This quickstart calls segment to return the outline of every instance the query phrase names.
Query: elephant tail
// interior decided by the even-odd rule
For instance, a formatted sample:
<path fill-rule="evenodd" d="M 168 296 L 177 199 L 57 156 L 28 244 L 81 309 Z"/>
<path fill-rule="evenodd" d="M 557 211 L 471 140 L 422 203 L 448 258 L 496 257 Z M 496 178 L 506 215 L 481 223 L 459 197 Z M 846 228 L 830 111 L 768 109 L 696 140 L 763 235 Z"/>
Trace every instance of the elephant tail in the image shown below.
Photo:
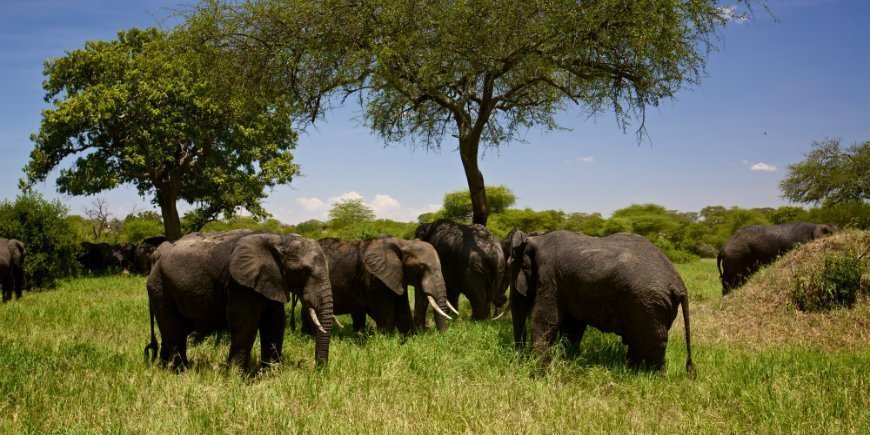
<path fill-rule="evenodd" d="M 695 379 L 696 375 L 696 370 L 692 361 L 691 350 L 690 316 L 689 311 L 688 296 L 687 292 L 684 291 L 682 295 L 681 302 L 682 311 L 684 322 L 685 336 L 687 352 L 686 369 L 688 374 L 691 379 Z"/>
<path fill-rule="evenodd" d="M 149 309 L 151 340 L 144 348 L 144 353 L 146 361 L 153 361 L 156 359 L 158 351 L 158 344 L 155 333 L 154 328 L 155 318 L 150 295 L 149 297 Z"/>
<path fill-rule="evenodd" d="M 723 274 L 722 264 L 723 256 L 723 252 L 721 249 L 718 253 L 717 258 L 717 268 L 719 273 L 720 279 L 722 278 Z"/>

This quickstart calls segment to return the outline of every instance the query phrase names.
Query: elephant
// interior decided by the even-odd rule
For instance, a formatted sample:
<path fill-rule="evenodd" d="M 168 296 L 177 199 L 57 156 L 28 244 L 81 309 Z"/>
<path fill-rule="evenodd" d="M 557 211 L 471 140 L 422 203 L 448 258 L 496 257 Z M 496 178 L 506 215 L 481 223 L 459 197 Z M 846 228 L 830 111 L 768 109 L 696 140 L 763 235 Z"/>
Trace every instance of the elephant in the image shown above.
<path fill-rule="evenodd" d="M 100 272 L 106 270 L 115 262 L 112 245 L 105 243 L 101 243 L 81 242 L 81 251 L 77 258 L 85 271 L 94 272 Z"/>
<path fill-rule="evenodd" d="M 152 256 L 159 246 L 166 241 L 166 236 L 156 236 L 145 239 L 136 246 L 134 257 L 134 270 L 138 273 L 145 275 L 149 274 L 154 262 Z"/>
<path fill-rule="evenodd" d="M 0 285 L 2 285 L 2 300 L 4 303 L 11 300 L 14 291 L 16 299 L 20 299 L 25 285 L 24 263 L 26 251 L 24 244 L 20 240 L 12 239 L 0 238 Z"/>
<path fill-rule="evenodd" d="M 116 268 L 121 271 L 131 271 L 134 264 L 136 245 L 129 243 L 120 243 L 112 246 L 112 258 L 110 266 Z"/>
<path fill-rule="evenodd" d="M 231 343 L 227 364 L 247 372 L 252 348 L 259 329 L 261 348 L 261 370 L 280 361 L 285 324 L 284 307 L 292 292 L 301 298 L 304 313 L 310 316 L 317 330 L 315 341 L 315 361 L 319 367 L 327 363 L 333 318 L 333 303 L 326 258 L 318 243 L 297 234 L 283 235 L 245 230 L 227 232 L 195 233 L 187 235 L 175 242 L 162 244 L 155 254 L 155 262 L 147 281 L 151 322 L 151 341 L 145 348 L 146 358 L 150 352 L 152 361 L 156 356 L 158 348 L 154 330 L 155 317 L 161 336 L 160 361 L 180 371 L 189 365 L 186 352 L 187 336 L 193 331 L 206 335 L 220 331 L 228 331 Z"/>
<path fill-rule="evenodd" d="M 758 270 L 761 266 L 771 263 L 779 256 L 799 244 L 832 234 L 838 230 L 838 226 L 831 224 L 802 223 L 783 224 L 767 226 L 759 225 L 750 226 L 737 231 L 728 239 L 720 250 L 717 257 L 717 267 L 719 271 L 723 295 L 727 294 L 734 288 L 743 284 L 751 274 Z"/>
<path fill-rule="evenodd" d="M 558 231 L 530 237 L 518 230 L 513 236 L 511 248 L 511 295 L 509 305 L 512 314 L 514 338 L 517 347 L 525 346 L 527 318 L 531 317 L 531 333 L 534 352 L 541 356 L 544 366 L 549 360 L 549 346 L 555 341 L 557 333 L 561 331 L 572 345 L 579 343 L 587 326 L 592 326 L 604 332 L 616 333 L 628 347 L 626 360 L 632 368 L 663 369 L 669 330 L 681 305 L 683 314 L 687 354 L 686 371 L 694 378 L 695 368 L 691 358 L 690 319 L 687 290 L 681 278 L 667 257 L 647 239 L 635 234 L 619 233 L 603 238 L 592 237 L 568 231 Z"/>
<path fill-rule="evenodd" d="M 446 320 L 450 318 L 446 311 L 455 309 L 447 302 L 445 285 L 438 256 L 433 247 L 427 243 L 415 240 L 405 240 L 393 237 L 380 237 L 367 241 L 351 241 L 334 238 L 327 238 L 317 241 L 327 258 L 333 298 L 333 314 L 352 314 L 354 332 L 359 333 L 364 327 L 367 313 L 376 323 L 379 331 L 390 332 L 396 329 L 403 334 L 408 334 L 415 326 L 421 329 L 424 325 L 422 316 L 412 320 L 407 285 L 413 285 L 415 289 L 415 300 L 431 305 L 437 313 L 435 317 L 436 326 L 442 331 L 447 328 Z M 303 330 L 310 330 L 310 324 L 303 315 Z"/>
<path fill-rule="evenodd" d="M 504 256 L 498 240 L 482 225 L 464 225 L 445 219 L 440 219 L 432 223 L 421 223 L 416 230 L 415 239 L 427 242 L 433 246 L 438 254 L 447 290 L 447 299 L 453 307 L 458 307 L 458 300 L 460 293 L 468 298 L 472 308 L 472 319 L 477 320 L 489 319 L 490 313 L 489 305 L 496 302 L 496 294 L 501 283 L 505 270 Z M 418 299 L 415 305 L 415 316 L 424 319 L 427 307 L 424 301 Z"/>

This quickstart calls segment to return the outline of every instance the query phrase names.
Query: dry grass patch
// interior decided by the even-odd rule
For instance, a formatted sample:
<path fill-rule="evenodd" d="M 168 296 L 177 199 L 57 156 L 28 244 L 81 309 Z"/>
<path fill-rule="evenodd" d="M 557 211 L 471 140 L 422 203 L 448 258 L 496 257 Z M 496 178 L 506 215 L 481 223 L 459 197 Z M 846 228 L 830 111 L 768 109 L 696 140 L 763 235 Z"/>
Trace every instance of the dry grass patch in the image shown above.
<path fill-rule="evenodd" d="M 866 290 L 870 285 L 870 252 L 870 231 L 849 230 L 798 247 L 758 272 L 743 286 L 722 299 L 718 305 L 704 308 L 704 317 L 710 316 L 699 324 L 701 336 L 713 343 L 725 343 L 742 344 L 754 350 L 776 346 L 805 346 L 827 351 L 858 350 L 865 349 L 870 345 L 870 298 Z M 801 312 L 792 299 L 792 292 L 799 277 L 822 273 L 826 256 L 833 255 L 857 256 L 863 254 L 864 273 L 861 278 L 863 291 L 852 308 L 840 308 L 819 312 Z"/>

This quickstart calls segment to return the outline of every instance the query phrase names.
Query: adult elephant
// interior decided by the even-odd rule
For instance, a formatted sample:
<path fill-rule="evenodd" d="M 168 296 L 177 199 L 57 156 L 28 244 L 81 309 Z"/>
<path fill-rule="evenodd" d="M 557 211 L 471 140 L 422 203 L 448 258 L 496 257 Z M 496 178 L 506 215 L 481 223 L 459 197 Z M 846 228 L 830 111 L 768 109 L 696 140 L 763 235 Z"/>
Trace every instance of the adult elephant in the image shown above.
<path fill-rule="evenodd" d="M 94 272 L 101 272 L 107 270 L 114 262 L 113 249 L 112 245 L 105 243 L 101 243 L 81 242 L 81 250 L 77 258 L 78 262 L 82 265 L 85 271 Z"/>
<path fill-rule="evenodd" d="M 744 283 L 748 277 L 762 266 L 771 263 L 779 256 L 799 244 L 832 234 L 838 230 L 837 226 L 832 224 L 793 223 L 767 226 L 757 225 L 744 228 L 737 231 L 728 239 L 718 253 L 717 264 L 719 270 L 723 295 L 727 294 L 734 288 Z"/>
<path fill-rule="evenodd" d="M 668 332 L 677 314 L 678 307 L 682 306 L 685 327 L 687 354 L 686 369 L 692 377 L 695 371 L 691 358 L 688 297 L 685 285 L 671 263 L 662 252 L 646 239 L 635 234 L 621 233 L 602 238 L 592 237 L 568 231 L 558 231 L 539 236 L 529 237 L 519 230 L 513 235 L 511 262 L 511 308 L 515 341 L 518 346 L 524 346 L 527 320 L 531 315 L 531 332 L 534 349 L 547 362 L 550 347 L 561 330 L 573 344 L 579 343 L 588 324 L 604 332 L 612 332 L 621 336 L 623 343 L 628 345 L 627 360 L 630 366 L 660 369 L 664 366 Z"/>
<path fill-rule="evenodd" d="M 20 299 L 25 285 L 24 262 L 26 251 L 24 244 L 20 240 L 12 239 L 0 238 L 0 285 L 2 285 L 2 300 L 4 303 L 11 300 L 14 291 L 16 299 Z"/>
<path fill-rule="evenodd" d="M 441 219 L 431 223 L 421 223 L 416 230 L 415 238 L 430 243 L 435 249 L 441 263 L 442 271 L 447 289 L 447 297 L 452 306 L 457 307 L 459 295 L 463 294 L 468 298 L 472 308 L 472 318 L 476 320 L 488 319 L 490 315 L 490 304 L 495 304 L 495 297 L 505 271 L 504 256 L 499 242 L 484 226 L 475 224 L 470 226 L 456 223 L 446 219 Z M 424 319 L 428 305 L 425 300 L 415 299 L 415 318 Z"/>
<path fill-rule="evenodd" d="M 435 318 L 436 326 L 442 331 L 447 328 L 446 320 L 451 318 L 445 312 L 450 309 L 446 294 L 446 289 L 439 259 L 433 247 L 427 243 L 415 240 L 407 240 L 391 237 L 381 237 L 367 241 L 351 241 L 334 238 L 326 238 L 318 241 L 328 261 L 333 300 L 334 314 L 351 314 L 354 332 L 360 332 L 364 327 L 367 314 L 376 322 L 378 330 L 385 332 L 398 331 L 406 335 L 413 329 L 414 323 L 412 319 L 407 286 L 412 284 L 415 289 L 415 299 L 431 305 L 436 313 Z M 307 319 L 303 316 L 303 329 L 310 330 Z"/>
<path fill-rule="evenodd" d="M 136 246 L 134 257 L 134 270 L 141 274 L 148 275 L 153 265 L 154 261 L 152 257 L 154 253 L 160 245 L 166 241 L 166 236 L 156 236 L 145 239 Z"/>
<path fill-rule="evenodd" d="M 150 345 L 146 346 L 146 356 L 150 349 L 156 357 L 157 344 L 152 323 L 156 319 L 161 334 L 160 361 L 181 369 L 188 365 L 186 350 L 187 337 L 193 330 L 205 335 L 218 331 L 229 331 L 231 341 L 228 363 L 247 370 L 252 347 L 259 329 L 261 348 L 261 367 L 278 362 L 281 355 L 285 323 L 284 306 L 292 292 L 301 298 L 304 312 L 310 316 L 316 328 L 315 360 L 319 365 L 327 362 L 333 317 L 333 306 L 327 262 L 322 250 L 316 242 L 298 235 L 279 235 L 241 230 L 222 233 L 190 234 L 175 242 L 163 244 L 155 254 L 156 262 L 149 276 L 147 285 L 152 320 Z"/>
<path fill-rule="evenodd" d="M 112 246 L 112 258 L 110 266 L 120 271 L 131 271 L 133 267 L 135 258 L 136 245 L 129 243 L 121 243 Z"/>

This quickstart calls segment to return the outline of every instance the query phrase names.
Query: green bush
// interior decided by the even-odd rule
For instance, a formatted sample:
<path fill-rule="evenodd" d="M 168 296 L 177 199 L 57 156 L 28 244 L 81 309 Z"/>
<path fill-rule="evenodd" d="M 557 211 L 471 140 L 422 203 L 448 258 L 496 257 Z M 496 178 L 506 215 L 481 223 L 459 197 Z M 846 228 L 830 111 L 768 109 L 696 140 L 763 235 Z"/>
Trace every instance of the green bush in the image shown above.
<path fill-rule="evenodd" d="M 812 273 L 797 277 L 792 294 L 793 301 L 800 310 L 807 311 L 818 311 L 827 310 L 838 307 L 851 307 L 855 302 L 859 292 L 866 292 L 867 288 L 862 288 L 861 278 L 864 265 L 858 257 L 853 255 L 840 256 L 836 255 L 827 255 L 824 261 L 824 267 L 820 274 Z"/>
<path fill-rule="evenodd" d="M 28 192 L 20 195 L 14 202 L 4 201 L 0 204 L 0 233 L 1 237 L 18 239 L 24 243 L 27 252 L 25 258 L 25 271 L 28 288 L 53 288 L 60 279 L 78 274 L 79 265 L 76 259 L 80 246 L 79 234 L 74 221 L 69 218 L 67 208 L 58 201 L 46 201 L 40 194 Z"/>

